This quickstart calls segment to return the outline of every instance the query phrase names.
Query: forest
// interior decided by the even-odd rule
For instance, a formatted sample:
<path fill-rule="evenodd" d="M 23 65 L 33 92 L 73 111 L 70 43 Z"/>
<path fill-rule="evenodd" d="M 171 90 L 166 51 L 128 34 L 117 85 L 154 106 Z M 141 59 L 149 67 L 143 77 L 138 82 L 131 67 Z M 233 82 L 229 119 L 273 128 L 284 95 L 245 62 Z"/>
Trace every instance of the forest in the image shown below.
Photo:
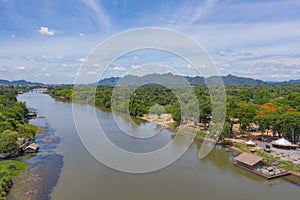
<path fill-rule="evenodd" d="M 221 139 L 225 137 L 233 137 L 233 124 L 239 124 L 241 134 L 252 129 L 254 124 L 259 126 L 259 130 L 268 134 L 279 137 L 284 136 L 294 143 L 298 141 L 300 134 L 300 88 L 299 84 L 292 84 L 282 85 L 271 84 L 267 85 L 234 85 L 226 86 L 226 118 L 224 127 L 221 135 Z M 180 93 L 180 96 L 174 94 L 174 90 L 160 85 L 150 84 L 152 85 L 144 85 L 132 92 L 130 86 L 123 86 L 117 90 L 117 95 L 114 87 L 106 86 L 98 86 L 96 92 L 89 88 L 89 86 L 82 86 L 76 96 L 77 102 L 84 103 L 88 103 L 96 106 L 101 109 L 108 110 L 114 109 L 123 112 L 127 112 L 134 116 L 142 116 L 149 113 L 150 109 L 157 104 L 163 107 L 166 113 L 170 113 L 175 121 L 175 126 L 186 119 L 182 119 L 181 109 L 185 106 L 189 107 L 191 111 L 193 110 L 193 106 L 197 105 L 200 112 L 197 121 L 208 126 L 210 122 L 212 113 L 211 97 L 206 86 L 193 86 L 194 93 L 196 94 L 198 102 L 196 104 L 191 99 L 188 91 L 177 89 Z M 66 101 L 72 101 L 73 93 L 73 86 L 57 86 L 49 88 L 49 94 L 58 99 Z M 125 97 L 130 101 L 128 102 L 120 100 Z M 178 98 L 183 98 L 183 100 L 178 100 Z M 95 99 L 91 98 L 95 95 Z M 178 102 L 185 102 L 181 104 Z M 191 112 L 190 116 L 193 117 Z"/>
<path fill-rule="evenodd" d="M 27 123 L 26 114 L 28 113 L 28 109 L 26 108 L 26 104 L 22 102 L 18 102 L 16 97 L 18 89 L 6 88 L 0 88 L 0 199 L 5 199 L 6 194 L 12 185 L 12 181 L 11 177 L 19 173 L 27 164 L 20 162 L 12 160 L 3 160 L 1 159 L 18 156 L 23 151 L 26 146 L 21 144 L 35 137 L 38 131 L 38 128 L 34 126 Z"/>

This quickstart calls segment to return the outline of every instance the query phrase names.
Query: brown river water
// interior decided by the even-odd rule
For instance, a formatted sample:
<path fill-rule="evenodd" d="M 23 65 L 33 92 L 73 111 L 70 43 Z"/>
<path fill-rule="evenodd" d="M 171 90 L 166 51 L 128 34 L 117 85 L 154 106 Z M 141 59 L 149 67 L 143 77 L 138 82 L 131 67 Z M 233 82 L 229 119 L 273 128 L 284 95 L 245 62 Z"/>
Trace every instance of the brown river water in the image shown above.
<path fill-rule="evenodd" d="M 35 119 L 31 123 L 45 126 L 46 130 L 37 140 L 41 145 L 39 155 L 26 161 L 33 165 L 13 188 L 8 199 L 19 199 L 23 194 L 23 199 L 42 199 L 65 200 L 98 199 L 147 200 L 160 199 L 164 200 L 195 199 L 228 199 L 232 200 L 239 199 L 247 200 L 260 199 L 266 200 L 299 199 L 300 195 L 300 186 L 287 180 L 295 178 L 290 177 L 267 180 L 248 172 L 233 165 L 233 152 L 226 152 L 221 146 L 216 146 L 208 156 L 200 160 L 197 155 L 202 143 L 195 140 L 182 157 L 166 168 L 153 172 L 141 174 L 133 174 L 116 171 L 102 164 L 91 156 L 81 143 L 76 130 L 73 118 L 71 104 L 56 101 L 46 94 L 31 92 L 17 97 L 21 101 L 26 101 L 28 107 L 36 109 L 40 118 Z M 104 124 L 107 135 L 112 142 L 124 149 L 134 152 L 146 152 L 161 148 L 172 140 L 172 132 L 164 128 L 158 135 L 144 140 L 140 140 L 122 133 L 115 123 L 112 113 L 97 110 L 98 120 Z M 139 121 L 137 126 L 119 116 L 121 122 L 131 126 L 133 131 L 141 132 L 146 125 L 155 132 L 159 127 L 153 123 Z M 76 105 L 74 109 L 86 114 L 82 120 L 89 120 L 89 112 L 93 112 L 90 105 Z"/>

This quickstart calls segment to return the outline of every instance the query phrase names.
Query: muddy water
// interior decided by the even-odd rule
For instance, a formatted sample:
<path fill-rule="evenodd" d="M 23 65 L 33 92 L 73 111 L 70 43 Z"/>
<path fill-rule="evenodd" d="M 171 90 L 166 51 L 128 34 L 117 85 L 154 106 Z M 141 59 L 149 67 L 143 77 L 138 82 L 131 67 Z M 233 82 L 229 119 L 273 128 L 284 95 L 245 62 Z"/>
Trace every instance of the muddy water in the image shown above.
<path fill-rule="evenodd" d="M 62 161 L 55 160 L 52 166 L 55 170 L 51 171 L 51 177 L 45 177 L 41 182 L 53 181 L 56 176 L 58 179 L 57 183 L 51 192 L 49 198 L 57 200 L 66 199 L 120 199 L 124 200 L 147 199 L 240 199 L 248 200 L 257 199 L 271 200 L 289 198 L 294 199 L 298 199 L 300 194 L 300 187 L 284 179 L 266 180 L 234 166 L 232 153 L 225 152 L 222 148 L 217 146 L 206 158 L 200 160 L 196 157 L 202 143 L 194 142 L 189 149 L 181 158 L 171 165 L 161 170 L 155 172 L 144 174 L 129 174 L 116 171 L 105 166 L 93 158 L 82 145 L 77 134 L 72 114 L 72 108 L 71 104 L 56 101 L 46 94 L 34 93 L 27 93 L 20 96 L 19 99 L 26 102 L 29 107 L 35 108 L 40 115 L 46 117 L 47 125 L 54 135 L 60 138 L 59 144 L 53 151 L 56 155 L 60 155 L 63 159 Z M 168 143 L 172 138 L 172 133 L 164 128 L 158 135 L 146 140 L 140 140 L 124 134 L 115 124 L 111 113 L 97 110 L 97 114 L 99 121 L 105 125 L 105 131 L 112 142 L 124 149 L 135 152 L 143 152 L 152 151 L 161 147 Z M 132 127 L 132 131 L 141 132 L 145 126 L 152 127 L 154 131 L 158 129 L 156 125 L 145 122 L 139 122 L 139 126 L 137 126 L 119 116 L 124 124 Z M 79 112 L 85 113 L 83 120 L 89 120 L 89 112 L 93 112 L 89 105 L 78 105 L 74 107 Z M 56 170 L 55 165 L 63 164 L 62 170 Z M 42 186 L 40 192 L 46 192 Z M 41 146 L 41 151 L 46 147 Z M 43 160 L 42 155 L 39 160 Z"/>

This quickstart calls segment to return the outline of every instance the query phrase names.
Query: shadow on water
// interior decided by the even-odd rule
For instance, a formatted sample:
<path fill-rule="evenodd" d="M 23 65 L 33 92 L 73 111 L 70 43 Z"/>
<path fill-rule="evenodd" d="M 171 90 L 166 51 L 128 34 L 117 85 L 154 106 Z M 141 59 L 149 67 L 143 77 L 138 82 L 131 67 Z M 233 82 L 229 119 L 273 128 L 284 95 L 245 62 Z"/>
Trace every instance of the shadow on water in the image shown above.
<path fill-rule="evenodd" d="M 283 177 L 283 179 L 288 181 L 294 184 L 299 187 L 300 187 L 300 177 L 293 175 L 288 175 L 290 176 Z"/>

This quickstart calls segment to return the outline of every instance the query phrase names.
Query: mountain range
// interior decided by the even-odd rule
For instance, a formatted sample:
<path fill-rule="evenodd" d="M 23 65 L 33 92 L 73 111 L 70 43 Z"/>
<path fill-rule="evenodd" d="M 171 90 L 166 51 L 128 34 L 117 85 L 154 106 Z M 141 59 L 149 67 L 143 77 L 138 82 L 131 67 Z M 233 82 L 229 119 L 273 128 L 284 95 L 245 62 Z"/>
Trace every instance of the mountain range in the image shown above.
<path fill-rule="evenodd" d="M 207 83 L 216 83 L 219 79 L 219 77 L 213 76 L 208 78 L 197 76 L 193 77 L 174 75 L 170 73 L 165 74 L 151 74 L 140 77 L 140 76 L 129 75 L 122 78 L 118 77 L 114 77 L 108 78 L 103 79 L 98 82 L 99 85 L 108 86 L 115 86 L 116 84 L 121 85 L 139 85 L 147 83 L 159 83 L 165 85 L 175 85 L 186 84 L 203 86 Z M 249 78 L 233 76 L 234 75 L 228 75 L 226 76 L 222 76 L 223 81 L 225 85 L 264 85 L 268 83 L 260 80 Z"/>
<path fill-rule="evenodd" d="M 99 81 L 97 85 L 110 86 L 115 86 L 116 84 L 121 85 L 142 85 L 146 83 L 155 83 L 165 85 L 177 85 L 188 84 L 196 86 L 204 86 L 208 83 L 215 83 L 220 78 L 215 76 L 206 78 L 198 76 L 194 77 L 175 75 L 171 73 L 165 74 L 151 74 L 143 76 L 138 76 L 130 75 L 126 76 L 121 79 L 121 77 L 115 77 L 105 78 Z M 236 76 L 230 74 L 226 76 L 221 76 L 225 85 L 263 85 L 286 84 L 296 84 L 300 83 L 300 79 L 281 82 L 276 82 L 264 81 L 256 79 Z M 43 83 L 26 81 L 27 80 L 19 80 L 11 81 L 0 79 L 0 85 L 20 85 L 24 86 L 29 85 L 37 85 L 39 86 L 44 85 Z"/>
<path fill-rule="evenodd" d="M 0 79 L 0 85 L 20 85 L 24 86 L 29 85 L 43 85 L 43 83 L 33 82 L 31 82 L 23 80 L 19 80 L 11 81 Z"/>
<path fill-rule="evenodd" d="M 289 80 L 290 83 L 300 83 L 300 79 L 296 79 L 298 80 Z"/>

